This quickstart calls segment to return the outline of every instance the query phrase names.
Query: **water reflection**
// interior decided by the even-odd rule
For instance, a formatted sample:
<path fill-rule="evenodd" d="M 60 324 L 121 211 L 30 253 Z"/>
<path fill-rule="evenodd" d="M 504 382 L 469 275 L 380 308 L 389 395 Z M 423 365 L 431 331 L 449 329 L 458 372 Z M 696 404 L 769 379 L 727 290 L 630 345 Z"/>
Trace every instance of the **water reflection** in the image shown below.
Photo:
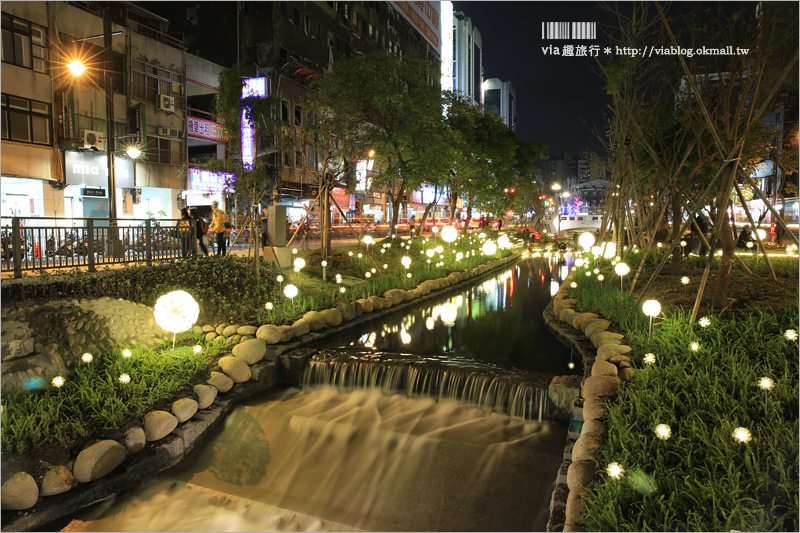
<path fill-rule="evenodd" d="M 551 334 L 543 323 L 542 314 L 572 264 L 572 257 L 563 258 L 552 255 L 548 257 L 526 257 L 506 271 L 487 279 L 463 292 L 421 304 L 404 315 L 391 316 L 381 324 L 360 328 L 359 333 L 346 333 L 327 340 L 321 346 L 326 348 L 363 347 L 389 352 L 400 352 L 421 355 L 450 354 L 485 362 L 505 368 L 513 368 L 557 375 L 576 373 L 581 370 L 568 368 L 570 350 Z"/>

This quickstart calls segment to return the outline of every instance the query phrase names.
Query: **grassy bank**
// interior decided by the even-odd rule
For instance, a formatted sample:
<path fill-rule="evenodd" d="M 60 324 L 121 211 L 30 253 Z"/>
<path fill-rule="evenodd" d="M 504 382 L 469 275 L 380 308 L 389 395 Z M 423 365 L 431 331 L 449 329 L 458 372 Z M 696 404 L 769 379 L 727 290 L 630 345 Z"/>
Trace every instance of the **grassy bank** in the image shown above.
<path fill-rule="evenodd" d="M 569 293 L 583 310 L 600 312 L 625 330 L 631 342 L 633 365 L 643 370 L 619 387 L 619 399 L 609 410 L 607 425 L 609 434 L 601 453 L 601 469 L 616 461 L 625 471 L 618 479 L 601 470 L 601 480 L 591 487 L 581 525 L 589 531 L 798 531 L 798 394 L 798 344 L 787 331 L 798 329 L 797 258 L 773 258 L 778 281 L 769 278 L 762 260 L 758 266 L 753 258 L 745 258 L 755 275 L 747 275 L 739 266 L 734 270 L 728 308 L 714 311 L 704 302 L 700 316 L 708 319 L 689 325 L 689 317 L 704 264 L 700 258 L 689 258 L 678 275 L 662 274 L 650 287 L 644 299 L 657 299 L 664 311 L 653 323 L 652 337 L 648 338 L 648 318 L 634 305 L 640 294 L 620 296 L 620 280 L 609 264 L 600 270 L 606 280 L 585 276 L 586 268 L 575 271 L 576 287 Z M 654 429 L 661 424 L 670 426 L 671 437 L 660 439 Z M 751 437 L 743 443 L 734 438 L 736 428 L 745 428 Z M 649 262 L 638 288 L 642 289 L 654 266 Z M 632 274 L 639 264 L 636 253 L 628 257 Z M 774 383 L 768 391 L 759 386 L 764 377 Z M 655 363 L 645 363 L 644 354 L 654 354 Z M 690 278 L 688 287 L 681 283 L 682 276 Z"/>

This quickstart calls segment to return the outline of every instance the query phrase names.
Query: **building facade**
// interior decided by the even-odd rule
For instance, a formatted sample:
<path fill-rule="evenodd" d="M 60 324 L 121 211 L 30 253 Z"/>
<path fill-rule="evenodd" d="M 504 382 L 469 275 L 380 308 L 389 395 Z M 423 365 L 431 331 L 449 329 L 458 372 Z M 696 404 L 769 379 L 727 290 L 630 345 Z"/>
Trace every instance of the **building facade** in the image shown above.
<path fill-rule="evenodd" d="M 504 82 L 497 78 L 491 78 L 484 81 L 482 85 L 484 110 L 488 113 L 492 114 L 501 118 L 508 129 L 512 131 L 516 131 L 516 96 L 512 82 Z"/>
<path fill-rule="evenodd" d="M 476 105 L 483 105 L 483 100 L 482 86 L 483 82 L 483 46 L 480 32 L 473 24 L 472 20 L 461 11 L 454 11 L 453 16 L 453 90 L 460 93 L 470 99 Z"/>
<path fill-rule="evenodd" d="M 71 219 L 114 217 L 124 226 L 126 220 L 147 218 L 149 213 L 158 218 L 178 218 L 187 188 L 187 146 L 197 137 L 187 114 L 188 87 L 187 66 L 193 65 L 192 78 L 215 79 L 214 67 L 206 62 L 189 59 L 181 41 L 166 34 L 167 20 L 130 3 L 101 4 L 66 2 L 8 2 L 2 4 L 3 55 L 2 65 L 2 216 L 57 217 L 60 225 L 72 225 Z M 85 70 L 75 76 L 67 65 L 78 60 Z M 141 155 L 132 157 L 126 150 L 136 146 Z"/>

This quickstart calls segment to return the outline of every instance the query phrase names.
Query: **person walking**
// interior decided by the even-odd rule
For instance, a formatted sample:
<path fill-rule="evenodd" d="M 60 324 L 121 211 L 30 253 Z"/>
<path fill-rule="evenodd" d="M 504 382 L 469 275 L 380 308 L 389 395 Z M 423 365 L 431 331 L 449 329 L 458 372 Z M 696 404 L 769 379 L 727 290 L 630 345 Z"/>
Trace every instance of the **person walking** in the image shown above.
<path fill-rule="evenodd" d="M 207 225 L 200 215 L 199 210 L 195 207 L 191 207 L 189 210 L 189 215 L 194 221 L 196 229 L 196 233 L 195 233 L 199 247 L 203 255 L 207 257 L 209 253 L 204 241 L 204 237 L 207 231 Z"/>
<path fill-rule="evenodd" d="M 230 224 L 228 215 L 223 210 L 219 209 L 217 200 L 212 203 L 212 219 L 209 231 L 216 235 L 217 253 L 216 255 L 221 256 L 226 255 L 227 249 L 226 236 L 226 229 Z"/>
<path fill-rule="evenodd" d="M 180 209 L 181 216 L 176 226 L 176 233 L 181 242 L 181 247 L 182 257 L 186 257 L 190 254 L 190 250 L 192 238 L 192 219 L 187 208 L 184 207 Z"/>
<path fill-rule="evenodd" d="M 262 252 L 265 252 L 268 245 L 268 207 L 262 207 L 261 216 L 262 227 L 261 230 L 261 238 Z"/>

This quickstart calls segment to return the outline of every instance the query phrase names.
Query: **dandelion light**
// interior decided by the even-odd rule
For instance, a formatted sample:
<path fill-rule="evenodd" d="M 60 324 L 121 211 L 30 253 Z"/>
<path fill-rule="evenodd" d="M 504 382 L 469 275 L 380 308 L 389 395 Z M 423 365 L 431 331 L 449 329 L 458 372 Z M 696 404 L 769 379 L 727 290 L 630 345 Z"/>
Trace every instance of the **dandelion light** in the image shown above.
<path fill-rule="evenodd" d="M 649 353 L 645 354 L 644 359 L 645 364 L 650 365 L 655 363 L 656 359 L 654 354 L 652 353 Z"/>
<path fill-rule="evenodd" d="M 589 232 L 583 232 L 579 237 L 578 241 L 580 245 L 585 251 L 589 251 L 593 246 L 595 242 L 595 238 L 593 234 Z"/>
<path fill-rule="evenodd" d="M 300 257 L 296 257 L 293 263 L 295 272 L 299 272 L 304 268 L 306 264 L 304 259 Z"/>
<path fill-rule="evenodd" d="M 339 290 L 341 294 L 346 292 L 346 288 L 343 286 L 341 286 Z"/>
<path fill-rule="evenodd" d="M 666 440 L 670 438 L 672 434 L 670 426 L 666 424 L 660 424 L 656 427 L 655 432 L 659 439 Z"/>
<path fill-rule="evenodd" d="M 743 427 L 738 427 L 734 429 L 733 434 L 733 439 L 740 443 L 745 443 L 749 442 L 752 438 L 751 432 L 747 429 Z"/>
<path fill-rule="evenodd" d="M 684 286 L 689 284 L 690 282 L 689 278 L 687 276 L 683 276 L 680 281 Z"/>
<path fill-rule="evenodd" d="M 373 275 L 369 271 L 365 273 L 365 277 L 369 279 Z"/>
<path fill-rule="evenodd" d="M 61 376 L 57 376 L 53 378 L 51 382 L 54 387 L 59 388 L 63 386 L 65 382 L 65 378 Z"/>
<path fill-rule="evenodd" d="M 709 318 L 707 317 L 702 317 L 699 321 L 699 325 L 704 328 L 710 326 L 711 322 Z"/>
<path fill-rule="evenodd" d="M 87 364 L 91 362 L 93 359 L 93 358 L 92 354 L 87 352 L 88 353 L 84 353 L 81 357 L 81 360 L 82 362 Z"/>
<path fill-rule="evenodd" d="M 292 254 L 296 255 L 298 252 L 299 251 L 295 248 L 292 249 Z"/>
<path fill-rule="evenodd" d="M 353 252 L 351 251 L 349 251 L 348 254 L 349 257 L 352 257 L 353 256 Z"/>
<path fill-rule="evenodd" d="M 273 303 L 271 302 L 266 302 L 264 306 L 267 311 L 271 311 L 273 308 Z"/>
<path fill-rule="evenodd" d="M 570 361 L 568 364 L 568 368 L 570 369 L 574 369 L 575 365 L 574 362 Z"/>
<path fill-rule="evenodd" d="M 765 411 L 765 415 L 768 407 L 768 392 L 774 387 L 775 383 L 771 378 L 767 377 L 759 378 L 758 386 L 764 391 Z"/>
<path fill-rule="evenodd" d="M 623 476 L 625 472 L 621 465 L 615 462 L 613 462 L 607 466 L 606 470 L 609 476 L 613 478 L 618 479 Z"/>
<path fill-rule="evenodd" d="M 693 351 L 698 351 L 700 347 L 698 342 L 692 342 L 690 345 L 690 349 Z"/>
<path fill-rule="evenodd" d="M 631 272 L 629 267 L 626 263 L 620 262 L 615 265 L 615 272 L 620 278 L 621 288 L 621 292 L 623 292 L 623 282 L 624 276 Z"/>
<path fill-rule="evenodd" d="M 793 329 L 790 329 L 786 331 L 784 335 L 787 340 L 790 340 L 794 341 L 798 339 L 798 335 L 797 331 Z"/>
<path fill-rule="evenodd" d="M 570 283 L 570 287 L 572 288 L 576 288 L 577 287 L 577 283 L 574 281 Z"/>
<path fill-rule="evenodd" d="M 125 384 L 129 383 L 131 379 L 129 375 L 127 374 L 122 374 L 121 376 L 120 374 L 119 381 L 120 383 Z"/>
<path fill-rule="evenodd" d="M 128 358 L 132 356 L 132 353 L 130 349 L 125 349 L 124 351 L 123 349 L 122 355 L 124 358 Z"/>
<path fill-rule="evenodd" d="M 199 306 L 192 296 L 188 293 L 182 290 L 178 290 L 162 295 L 156 302 L 154 309 L 154 317 L 159 326 L 165 330 L 173 333 L 173 349 L 175 344 L 175 337 L 178 332 L 182 332 L 188 330 L 196 322 L 199 315 Z"/>
<path fill-rule="evenodd" d="M 604 280 L 604 276 L 603 274 L 599 274 L 597 277 L 597 278 L 599 281 L 603 281 Z"/>
<path fill-rule="evenodd" d="M 197 354 L 201 353 L 203 348 L 202 347 L 201 345 L 196 345 L 193 347 L 193 351 L 196 355 Z"/>
<path fill-rule="evenodd" d="M 357 256 L 357 258 L 361 259 L 363 256 L 363 254 L 362 253 L 358 253 Z"/>
<path fill-rule="evenodd" d="M 482 248 L 482 252 L 486 255 L 493 255 L 497 252 L 497 248 L 496 244 L 492 241 L 488 240 L 483 244 Z"/>

